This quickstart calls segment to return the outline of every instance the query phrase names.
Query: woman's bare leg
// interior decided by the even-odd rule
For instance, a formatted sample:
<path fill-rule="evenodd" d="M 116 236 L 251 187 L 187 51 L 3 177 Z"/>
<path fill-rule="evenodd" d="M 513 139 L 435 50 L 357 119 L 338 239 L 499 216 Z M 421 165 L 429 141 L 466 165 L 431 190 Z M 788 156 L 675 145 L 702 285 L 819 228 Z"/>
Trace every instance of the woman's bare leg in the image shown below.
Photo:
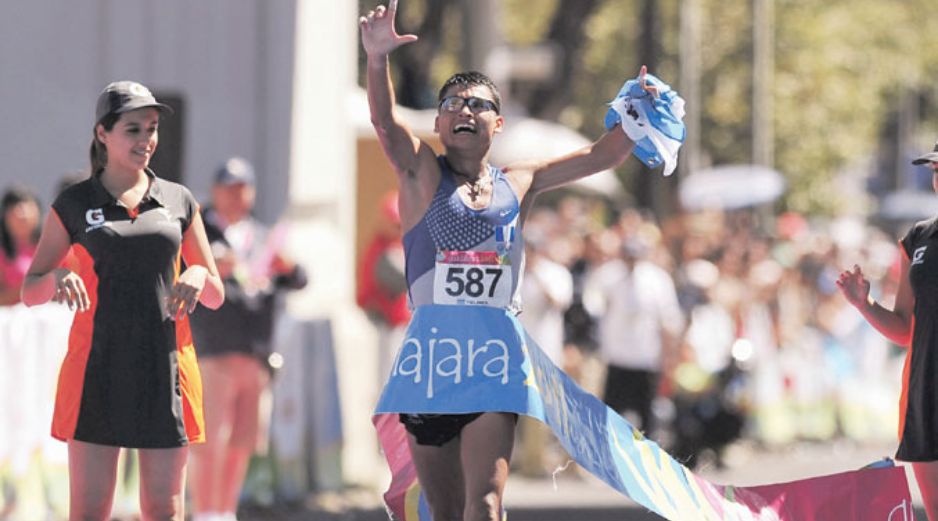
<path fill-rule="evenodd" d="M 69 521 L 107 521 L 110 517 L 116 482 L 118 457 L 120 453 L 120 447 L 108 446 L 70 440 L 68 444 L 69 484 Z"/>
<path fill-rule="evenodd" d="M 162 449 L 139 449 L 140 469 L 140 507 L 143 521 L 184 521 L 184 498 L 186 465 L 189 447 Z"/>
<path fill-rule="evenodd" d="M 938 521 L 938 462 L 912 462 L 911 465 L 913 469 L 927 515 L 929 520 L 934 521 Z"/>

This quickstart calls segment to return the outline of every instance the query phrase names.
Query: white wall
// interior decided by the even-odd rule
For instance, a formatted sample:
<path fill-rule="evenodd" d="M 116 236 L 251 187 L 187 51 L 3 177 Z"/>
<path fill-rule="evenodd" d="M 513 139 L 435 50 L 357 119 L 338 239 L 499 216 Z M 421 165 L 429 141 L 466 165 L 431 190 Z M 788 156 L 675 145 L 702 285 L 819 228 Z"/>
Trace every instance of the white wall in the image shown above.
<path fill-rule="evenodd" d="M 272 220 L 282 208 L 288 187 L 286 173 L 290 125 L 295 0 L 162 0 L 158 2 L 141 0 L 5 0 L 0 6 L 0 125 L 4 139 L 0 141 L 0 187 L 17 180 L 31 183 L 48 204 L 55 183 L 64 173 L 87 167 L 95 100 L 102 87 L 113 80 L 134 79 L 157 91 L 178 92 L 185 98 L 187 108 L 182 180 L 201 198 L 206 197 L 212 171 L 227 155 L 241 154 L 254 162 L 264 184 L 259 191 L 258 209 L 261 216 Z"/>

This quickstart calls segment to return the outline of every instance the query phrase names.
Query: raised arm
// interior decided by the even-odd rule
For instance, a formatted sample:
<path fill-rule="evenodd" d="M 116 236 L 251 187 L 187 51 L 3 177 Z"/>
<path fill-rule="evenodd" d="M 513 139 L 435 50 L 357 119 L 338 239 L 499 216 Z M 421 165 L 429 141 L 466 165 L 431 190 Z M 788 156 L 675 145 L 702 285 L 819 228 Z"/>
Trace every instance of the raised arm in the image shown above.
<path fill-rule="evenodd" d="M 570 154 L 542 162 L 526 166 L 531 173 L 530 193 L 537 194 L 570 183 L 579 179 L 606 169 L 614 168 L 621 164 L 630 154 L 634 145 L 632 141 L 627 137 L 621 127 L 615 127 L 602 136 L 595 142 Z M 512 170 L 518 168 L 513 165 L 507 169 Z"/>
<path fill-rule="evenodd" d="M 359 20 L 362 41 L 367 57 L 367 91 L 371 120 L 383 149 L 399 175 L 414 171 L 421 143 L 395 113 L 395 98 L 389 72 L 389 54 L 398 47 L 418 40 L 417 35 L 399 35 L 394 27 L 398 0 L 390 0 L 388 7 L 380 5 Z"/>
<path fill-rule="evenodd" d="M 529 192 L 533 195 L 573 182 L 579 179 L 606 169 L 615 168 L 623 162 L 633 150 L 635 144 L 626 134 L 621 125 L 616 125 L 595 142 L 581 149 L 564 156 L 544 161 L 524 162 L 511 165 L 506 169 L 513 173 L 517 188 L 526 193 Z M 647 68 L 642 66 L 638 77 L 641 88 L 657 98 L 659 94 L 659 88 L 646 82 Z"/>

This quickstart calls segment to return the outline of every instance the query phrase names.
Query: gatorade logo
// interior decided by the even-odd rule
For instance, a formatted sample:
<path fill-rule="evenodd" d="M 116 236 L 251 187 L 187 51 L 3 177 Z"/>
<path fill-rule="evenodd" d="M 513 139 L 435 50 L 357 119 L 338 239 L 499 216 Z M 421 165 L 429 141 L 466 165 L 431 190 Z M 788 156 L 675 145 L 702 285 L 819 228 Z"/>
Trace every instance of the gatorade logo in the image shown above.
<path fill-rule="evenodd" d="M 914 250 L 911 265 L 924 264 L 924 257 L 927 247 L 928 246 L 923 246 Z"/>
<path fill-rule="evenodd" d="M 86 233 L 99 228 L 105 226 L 106 222 L 102 208 L 97 208 L 88 210 L 85 215 L 88 226 L 85 231 Z"/>

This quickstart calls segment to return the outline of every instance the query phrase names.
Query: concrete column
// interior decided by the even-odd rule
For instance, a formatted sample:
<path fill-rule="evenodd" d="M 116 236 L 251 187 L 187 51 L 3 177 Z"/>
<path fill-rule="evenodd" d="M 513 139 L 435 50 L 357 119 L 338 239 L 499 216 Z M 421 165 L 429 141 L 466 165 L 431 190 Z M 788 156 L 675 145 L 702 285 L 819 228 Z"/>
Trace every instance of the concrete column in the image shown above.
<path fill-rule="evenodd" d="M 355 172 L 355 136 L 349 112 L 349 97 L 356 83 L 356 55 L 358 47 L 357 15 L 355 2 L 320 0 L 297 0 L 296 5 L 295 32 L 295 54 L 292 95 L 292 129 L 290 133 L 289 204 L 291 252 L 309 269 L 311 289 L 289 302 L 291 312 L 301 317 L 329 318 L 332 322 L 344 435 L 342 462 L 344 481 L 353 483 L 378 484 L 384 466 L 378 452 L 370 417 L 375 402 L 377 382 L 363 381 L 362 375 L 376 373 L 365 369 L 376 362 L 369 326 L 354 302 Z"/>

